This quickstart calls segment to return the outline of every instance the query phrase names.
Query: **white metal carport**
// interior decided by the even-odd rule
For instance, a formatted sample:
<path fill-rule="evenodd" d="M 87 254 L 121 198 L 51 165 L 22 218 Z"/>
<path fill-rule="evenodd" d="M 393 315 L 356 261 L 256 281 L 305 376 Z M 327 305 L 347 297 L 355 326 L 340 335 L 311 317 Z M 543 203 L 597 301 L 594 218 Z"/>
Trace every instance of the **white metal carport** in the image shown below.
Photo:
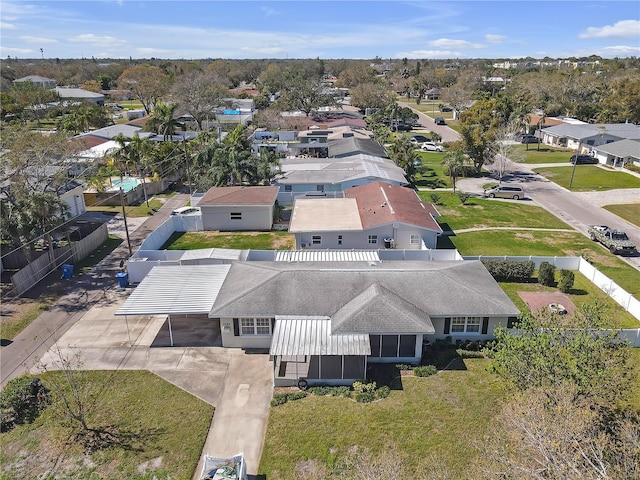
<path fill-rule="evenodd" d="M 167 315 L 171 345 L 173 347 L 173 336 L 171 326 L 171 315 L 204 315 L 208 314 L 226 277 L 231 265 L 225 264 L 218 265 L 189 265 L 155 266 L 135 289 L 120 308 L 116 311 L 115 316 L 125 316 L 130 347 L 131 342 L 127 317 L 131 315 Z"/>

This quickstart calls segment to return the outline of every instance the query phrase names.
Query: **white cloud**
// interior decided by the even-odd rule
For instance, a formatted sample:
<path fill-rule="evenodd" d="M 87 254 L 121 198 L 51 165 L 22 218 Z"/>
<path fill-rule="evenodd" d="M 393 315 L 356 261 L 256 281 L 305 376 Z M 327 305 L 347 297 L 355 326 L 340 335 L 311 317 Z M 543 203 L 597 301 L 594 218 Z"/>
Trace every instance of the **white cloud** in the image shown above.
<path fill-rule="evenodd" d="M 477 49 L 484 48 L 484 46 L 480 44 L 474 44 L 470 42 L 463 40 L 458 40 L 445 38 L 441 38 L 433 41 L 428 42 L 428 45 L 441 48 L 448 49 Z"/>
<path fill-rule="evenodd" d="M 4 55 L 13 54 L 27 54 L 34 53 L 34 49 L 22 48 L 0 47 L 0 52 L 1 50 L 3 57 Z"/>
<path fill-rule="evenodd" d="M 58 43 L 57 40 L 48 38 L 41 37 L 25 36 L 21 36 L 20 39 L 26 43 L 42 45 L 43 44 L 51 44 Z"/>
<path fill-rule="evenodd" d="M 264 16 L 271 16 L 277 14 L 277 12 L 275 9 L 268 7 L 263 6 L 260 10 L 266 15 Z"/>
<path fill-rule="evenodd" d="M 503 35 L 495 34 L 487 34 L 486 36 L 485 34 L 485 39 L 487 42 L 494 43 L 502 43 L 505 39 L 506 41 L 507 37 Z"/>
<path fill-rule="evenodd" d="M 400 52 L 395 55 L 395 58 L 424 59 L 427 58 L 437 59 L 436 58 L 446 59 L 455 58 L 462 58 L 466 56 L 460 51 L 444 50 L 416 50 L 408 52 Z"/>
<path fill-rule="evenodd" d="M 275 55 L 280 54 L 286 52 L 286 50 L 280 47 L 275 46 L 271 47 L 266 46 L 264 47 L 241 47 L 240 50 L 244 53 L 255 55 L 259 54 L 262 55 Z"/>
<path fill-rule="evenodd" d="M 636 46 L 610 46 L 602 49 L 600 54 L 602 57 L 609 58 L 620 57 L 639 56 L 640 54 L 640 47 Z"/>
<path fill-rule="evenodd" d="M 73 42 L 89 44 L 98 47 L 114 47 L 123 46 L 127 45 L 127 41 L 110 36 L 99 36 L 92 34 L 81 34 L 67 39 L 71 42 Z"/>
<path fill-rule="evenodd" d="M 163 49 L 148 47 L 140 47 L 135 50 L 144 56 L 151 56 L 156 57 L 168 55 L 174 53 L 171 49 Z"/>
<path fill-rule="evenodd" d="M 4 22 L 0 22 L 0 30 L 15 30 L 16 28 L 16 26 L 12 24 Z"/>
<path fill-rule="evenodd" d="M 585 39 L 592 38 L 631 38 L 640 36 L 640 20 L 624 20 L 617 22 L 613 25 L 607 25 L 600 27 L 590 27 L 585 31 L 579 35 L 579 38 Z"/>

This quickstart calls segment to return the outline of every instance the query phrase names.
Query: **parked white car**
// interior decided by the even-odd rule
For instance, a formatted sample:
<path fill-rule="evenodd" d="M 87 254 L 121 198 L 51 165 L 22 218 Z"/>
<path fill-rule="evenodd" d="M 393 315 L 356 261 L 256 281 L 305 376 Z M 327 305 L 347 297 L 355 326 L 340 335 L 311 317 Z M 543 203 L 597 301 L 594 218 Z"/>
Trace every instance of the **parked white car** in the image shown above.
<path fill-rule="evenodd" d="M 422 150 L 425 151 L 444 152 L 444 147 L 433 142 L 424 142 L 421 147 Z"/>
<path fill-rule="evenodd" d="M 183 207 L 175 209 L 171 213 L 171 215 L 184 215 L 199 214 L 200 212 L 200 208 L 196 207 Z"/>

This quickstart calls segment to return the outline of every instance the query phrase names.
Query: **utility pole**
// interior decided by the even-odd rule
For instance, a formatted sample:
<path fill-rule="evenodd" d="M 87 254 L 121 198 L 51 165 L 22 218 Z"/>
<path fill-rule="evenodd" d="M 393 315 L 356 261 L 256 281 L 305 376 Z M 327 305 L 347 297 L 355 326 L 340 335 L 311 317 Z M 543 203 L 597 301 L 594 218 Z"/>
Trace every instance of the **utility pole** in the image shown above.
<path fill-rule="evenodd" d="M 126 214 L 126 210 L 124 200 L 124 196 L 122 187 L 121 186 L 119 190 L 120 192 L 120 196 L 121 204 L 123 215 L 125 229 L 127 242 L 130 257 L 131 255 L 132 257 L 132 249 L 129 234 Z"/>
<path fill-rule="evenodd" d="M 192 186 L 189 167 L 189 162 L 188 153 L 186 147 L 186 139 L 187 138 L 183 137 L 183 146 L 185 158 L 185 163 L 187 176 L 187 180 L 189 184 L 189 194 L 191 198 L 192 192 Z"/>

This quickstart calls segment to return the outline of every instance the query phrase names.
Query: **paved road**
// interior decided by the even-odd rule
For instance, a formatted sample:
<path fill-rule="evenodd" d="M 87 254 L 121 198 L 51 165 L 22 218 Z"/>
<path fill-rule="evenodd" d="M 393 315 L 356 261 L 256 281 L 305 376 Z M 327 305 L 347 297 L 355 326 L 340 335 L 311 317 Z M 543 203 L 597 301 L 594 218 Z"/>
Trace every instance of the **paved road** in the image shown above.
<path fill-rule="evenodd" d="M 441 135 L 442 139 L 442 142 L 451 142 L 459 139 L 459 134 L 454 130 L 448 126 L 436 125 L 433 118 L 419 111 L 414 109 L 408 104 L 404 102 L 398 102 L 399 106 L 411 108 L 418 116 L 419 124 L 425 128 L 416 128 L 411 131 L 415 133 L 420 133 L 424 131 L 433 131 Z M 436 111 L 434 116 L 439 116 L 440 112 Z"/>
<path fill-rule="evenodd" d="M 589 225 L 608 225 L 625 231 L 636 244 L 640 246 L 640 228 L 609 212 L 600 206 L 604 205 L 640 202 L 640 189 L 627 189 L 611 190 L 604 192 L 572 192 L 556 184 L 533 172 L 531 168 L 539 168 L 545 166 L 538 164 L 511 164 L 510 173 L 506 178 L 506 183 L 517 183 L 524 187 L 527 197 L 526 201 L 531 201 L 542 207 L 586 236 Z M 457 185 L 460 189 L 471 193 L 482 194 L 482 185 L 487 183 L 487 179 L 459 179 Z M 640 254 L 633 257 L 620 257 L 634 267 L 640 269 Z M 552 164 L 557 167 L 562 164 Z"/>
<path fill-rule="evenodd" d="M 609 212 L 601 207 L 605 205 L 640 202 L 640 189 L 628 189 L 610 190 L 603 192 L 572 192 L 556 184 L 533 172 L 532 168 L 538 168 L 546 166 L 559 166 L 563 164 L 524 164 L 511 162 L 508 170 L 510 174 L 506 181 L 518 183 L 524 186 L 529 201 L 534 202 L 559 218 L 583 234 L 587 235 L 588 225 L 606 225 L 623 230 L 640 247 L 640 228 Z M 401 106 L 410 108 L 418 114 L 420 123 L 428 129 L 441 134 L 444 142 L 459 140 L 459 134 L 454 130 L 446 126 L 439 126 L 435 124 L 432 118 L 414 109 L 405 102 L 398 102 Z M 482 179 L 458 179 L 457 186 L 462 190 L 478 194 L 482 193 L 482 184 L 487 183 L 487 178 Z M 640 270 L 640 254 L 633 257 L 619 257 Z"/>
<path fill-rule="evenodd" d="M 126 240 L 96 266 L 92 272 L 79 278 L 74 277 L 69 282 L 64 295 L 52 306 L 15 337 L 11 343 L 0 350 L 0 385 L 4 385 L 7 381 L 28 371 L 38 359 L 43 357 L 53 343 L 58 339 L 86 313 L 95 304 L 105 298 L 105 292 L 116 287 L 115 275 L 120 271 L 119 264 L 130 257 Z M 153 216 L 149 217 L 130 234 L 132 251 L 135 252 L 140 243 L 167 218 L 172 210 L 187 203 L 189 196 L 185 194 L 177 194 L 169 199 Z M 58 275 L 57 271 L 50 275 Z"/>

